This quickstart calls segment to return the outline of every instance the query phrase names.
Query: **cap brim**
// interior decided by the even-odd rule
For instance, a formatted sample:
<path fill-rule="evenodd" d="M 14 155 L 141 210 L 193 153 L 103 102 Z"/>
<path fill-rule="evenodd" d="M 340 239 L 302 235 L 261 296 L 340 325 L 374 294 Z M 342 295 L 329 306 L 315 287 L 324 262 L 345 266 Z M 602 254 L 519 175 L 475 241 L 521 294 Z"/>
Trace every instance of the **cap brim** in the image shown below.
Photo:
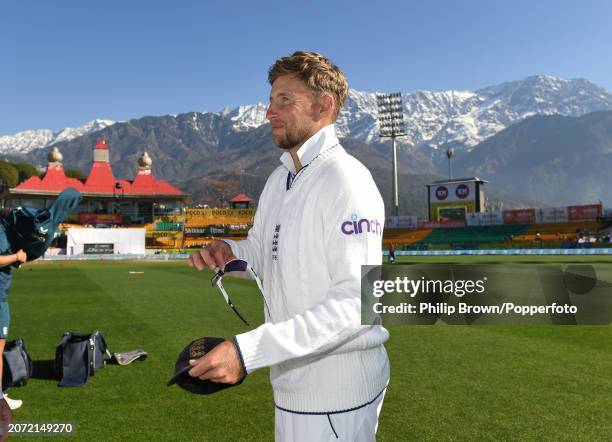
<path fill-rule="evenodd" d="M 211 351 L 217 345 L 225 341 L 223 338 L 209 337 L 197 339 L 193 341 L 182 350 L 175 365 L 175 372 L 172 377 L 167 383 L 167 386 L 176 385 L 185 390 L 195 394 L 210 394 L 215 393 L 224 389 L 239 385 L 242 381 L 235 384 L 229 384 L 213 382 L 209 380 L 202 380 L 196 377 L 190 376 L 188 373 L 192 366 L 189 362 L 192 359 L 196 359 Z M 192 353 L 190 350 L 193 344 L 197 344 L 198 351 Z"/>
<path fill-rule="evenodd" d="M 175 384 L 179 379 L 180 378 L 190 370 L 191 366 L 186 366 L 175 373 L 173 377 L 168 381 L 167 386 L 170 386 Z"/>

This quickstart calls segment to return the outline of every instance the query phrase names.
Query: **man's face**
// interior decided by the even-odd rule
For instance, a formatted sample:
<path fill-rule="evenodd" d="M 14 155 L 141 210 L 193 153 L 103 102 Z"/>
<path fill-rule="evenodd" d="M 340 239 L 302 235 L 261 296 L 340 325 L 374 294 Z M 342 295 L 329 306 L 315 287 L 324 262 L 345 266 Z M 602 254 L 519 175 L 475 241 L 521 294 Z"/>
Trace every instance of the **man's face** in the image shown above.
<path fill-rule="evenodd" d="M 294 75 L 284 75 L 279 77 L 274 81 L 270 95 L 270 103 L 265 117 L 270 121 L 272 127 L 274 142 L 281 148 L 287 150 L 300 146 L 320 128 L 316 117 L 318 104 L 304 83 Z"/>

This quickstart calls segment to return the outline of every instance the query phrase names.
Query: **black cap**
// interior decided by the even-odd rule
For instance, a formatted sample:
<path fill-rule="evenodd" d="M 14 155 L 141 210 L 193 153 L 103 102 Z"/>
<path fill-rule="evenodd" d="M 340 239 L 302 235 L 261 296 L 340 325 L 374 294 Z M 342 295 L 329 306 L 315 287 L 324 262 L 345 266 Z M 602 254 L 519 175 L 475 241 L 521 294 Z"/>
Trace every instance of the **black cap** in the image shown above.
<path fill-rule="evenodd" d="M 166 385 L 169 386 L 176 384 L 183 389 L 192 393 L 199 394 L 211 394 L 230 387 L 236 386 L 241 384 L 242 380 L 235 384 L 218 383 L 207 380 L 201 380 L 188 374 L 189 370 L 193 367 L 189 364 L 189 360 L 200 358 L 212 350 L 212 349 L 226 340 L 222 338 L 212 337 L 204 337 L 193 341 L 182 350 L 177 360 L 175 367 L 174 375 Z"/>

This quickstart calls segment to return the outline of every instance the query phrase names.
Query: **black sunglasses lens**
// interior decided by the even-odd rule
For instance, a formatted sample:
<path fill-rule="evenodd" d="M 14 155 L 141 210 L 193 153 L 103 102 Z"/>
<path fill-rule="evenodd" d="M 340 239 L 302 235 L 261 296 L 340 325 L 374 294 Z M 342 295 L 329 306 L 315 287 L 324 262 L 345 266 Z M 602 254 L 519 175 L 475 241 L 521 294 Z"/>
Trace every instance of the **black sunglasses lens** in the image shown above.
<path fill-rule="evenodd" d="M 232 260 L 226 264 L 224 269 L 224 273 L 233 272 L 237 271 L 240 272 L 246 271 L 248 265 L 246 261 L 242 260 Z"/>

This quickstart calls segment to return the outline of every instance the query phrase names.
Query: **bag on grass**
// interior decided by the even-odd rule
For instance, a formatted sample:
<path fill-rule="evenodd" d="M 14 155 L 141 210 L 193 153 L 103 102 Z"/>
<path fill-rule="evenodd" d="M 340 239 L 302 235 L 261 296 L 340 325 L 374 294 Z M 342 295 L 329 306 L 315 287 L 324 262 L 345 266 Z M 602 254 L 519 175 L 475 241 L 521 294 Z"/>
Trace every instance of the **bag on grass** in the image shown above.
<path fill-rule="evenodd" d="M 96 370 L 103 366 L 105 362 L 104 357 L 106 354 L 110 358 L 111 354 L 102 335 L 98 330 L 90 334 L 81 334 L 69 332 L 64 333 L 62 338 L 56 349 L 55 362 L 55 370 L 60 378 L 59 386 L 69 386 L 74 387 L 81 386 L 86 384 L 90 376 L 93 376 Z"/>
<path fill-rule="evenodd" d="M 23 339 L 18 338 L 14 340 L 6 342 L 3 355 L 3 365 L 2 390 L 5 391 L 11 387 L 16 386 L 22 386 L 26 384 L 28 379 L 32 376 L 33 370 L 33 366 L 32 361 L 26 350 Z"/>

